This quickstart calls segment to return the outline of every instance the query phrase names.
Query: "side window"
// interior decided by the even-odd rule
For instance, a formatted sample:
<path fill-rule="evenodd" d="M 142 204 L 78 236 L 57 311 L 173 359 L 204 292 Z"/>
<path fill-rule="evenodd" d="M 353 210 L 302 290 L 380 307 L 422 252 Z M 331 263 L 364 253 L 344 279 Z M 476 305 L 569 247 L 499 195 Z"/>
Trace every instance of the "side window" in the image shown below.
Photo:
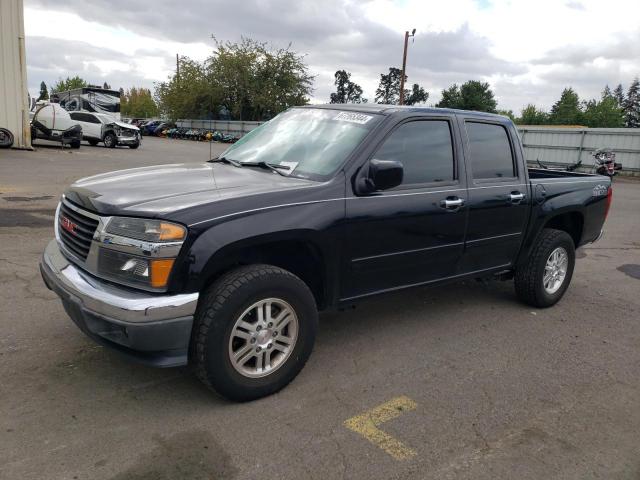
<path fill-rule="evenodd" d="M 70 118 L 73 120 L 80 121 L 84 121 L 82 113 L 72 112 L 70 112 Z"/>
<path fill-rule="evenodd" d="M 516 176 L 513 157 L 507 132 L 503 126 L 499 125 L 474 122 L 466 122 L 466 128 L 469 144 L 472 174 L 474 179 L 485 179 L 508 178 Z"/>
<path fill-rule="evenodd" d="M 452 140 L 449 122 L 444 120 L 420 120 L 406 123 L 397 128 L 385 141 L 372 158 L 383 160 L 394 160 L 402 162 L 404 169 L 403 185 L 450 181 L 454 180 L 454 174 L 455 170 Z"/>

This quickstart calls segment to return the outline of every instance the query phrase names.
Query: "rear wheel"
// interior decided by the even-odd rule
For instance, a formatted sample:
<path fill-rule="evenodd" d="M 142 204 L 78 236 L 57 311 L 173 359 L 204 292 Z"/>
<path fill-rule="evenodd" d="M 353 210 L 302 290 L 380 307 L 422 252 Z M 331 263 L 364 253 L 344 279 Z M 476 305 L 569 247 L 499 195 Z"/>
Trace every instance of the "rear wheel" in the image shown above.
<path fill-rule="evenodd" d="M 98 140 L 95 140 L 91 139 L 86 141 L 88 141 L 88 142 L 91 146 L 95 146 L 99 143 Z"/>
<path fill-rule="evenodd" d="M 532 251 L 526 263 L 516 271 L 515 280 L 516 293 L 521 300 L 530 305 L 537 307 L 548 307 L 553 305 L 561 299 L 570 283 L 575 265 L 575 250 L 573 239 L 564 231 L 553 229 L 544 229 L 538 237 L 537 244 Z"/>
<path fill-rule="evenodd" d="M 70 148 L 75 149 L 79 149 L 81 145 L 81 141 L 79 140 L 73 140 L 70 144 Z"/>
<path fill-rule="evenodd" d="M 115 148 L 117 144 L 117 139 L 115 135 L 115 134 L 110 132 L 105 135 L 104 140 L 105 147 L 110 148 Z"/>
<path fill-rule="evenodd" d="M 317 312 L 314 297 L 305 283 L 290 272 L 270 265 L 251 265 L 234 270 L 224 275 L 205 292 L 199 304 L 194 325 L 191 355 L 198 377 L 207 385 L 225 397 L 237 401 L 253 400 L 276 392 L 291 382 L 304 366 L 312 350 L 317 330 Z"/>

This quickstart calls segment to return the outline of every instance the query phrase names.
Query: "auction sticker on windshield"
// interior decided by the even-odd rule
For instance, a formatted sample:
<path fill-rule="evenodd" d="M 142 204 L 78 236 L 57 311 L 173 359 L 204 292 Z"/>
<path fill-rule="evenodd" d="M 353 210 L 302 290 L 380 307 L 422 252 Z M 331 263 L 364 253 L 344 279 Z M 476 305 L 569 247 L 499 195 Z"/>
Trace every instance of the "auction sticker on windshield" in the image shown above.
<path fill-rule="evenodd" d="M 360 113 L 350 112 L 340 112 L 333 120 L 338 120 L 350 122 L 360 124 L 365 124 L 373 118 L 372 116 Z"/>

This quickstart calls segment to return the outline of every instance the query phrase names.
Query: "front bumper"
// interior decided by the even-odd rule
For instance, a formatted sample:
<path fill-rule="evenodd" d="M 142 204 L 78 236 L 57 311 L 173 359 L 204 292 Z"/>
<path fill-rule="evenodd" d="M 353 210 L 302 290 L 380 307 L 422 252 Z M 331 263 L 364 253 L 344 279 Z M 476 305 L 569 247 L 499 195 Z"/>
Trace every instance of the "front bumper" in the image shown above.
<path fill-rule="evenodd" d="M 46 248 L 40 263 L 40 269 L 45 285 L 59 296 L 67 313 L 82 331 L 100 344 L 110 347 L 142 363 L 160 367 L 169 367 L 186 365 L 193 321 L 199 295 L 195 293 L 172 295 L 148 293 L 117 286 L 89 275 L 68 261 L 61 252 L 56 240 L 52 240 Z"/>
<path fill-rule="evenodd" d="M 120 145 L 129 145 L 133 144 L 140 143 L 140 137 L 139 135 L 135 135 L 133 136 L 117 136 L 117 143 Z"/>

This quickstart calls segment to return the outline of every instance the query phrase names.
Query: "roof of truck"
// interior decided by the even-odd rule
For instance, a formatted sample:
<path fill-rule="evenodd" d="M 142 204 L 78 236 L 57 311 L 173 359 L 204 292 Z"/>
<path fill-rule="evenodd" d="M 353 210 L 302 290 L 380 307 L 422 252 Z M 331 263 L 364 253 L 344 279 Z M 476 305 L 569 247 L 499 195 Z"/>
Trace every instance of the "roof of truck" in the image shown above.
<path fill-rule="evenodd" d="M 395 113 L 406 113 L 410 112 L 421 113 L 442 114 L 442 113 L 471 115 L 480 117 L 493 118 L 508 119 L 508 117 L 492 113 L 454 109 L 418 106 L 396 105 L 369 103 L 363 103 L 359 104 L 324 104 L 308 105 L 304 108 L 312 108 L 335 109 L 346 111 L 350 111 L 375 113 L 389 115 Z"/>

